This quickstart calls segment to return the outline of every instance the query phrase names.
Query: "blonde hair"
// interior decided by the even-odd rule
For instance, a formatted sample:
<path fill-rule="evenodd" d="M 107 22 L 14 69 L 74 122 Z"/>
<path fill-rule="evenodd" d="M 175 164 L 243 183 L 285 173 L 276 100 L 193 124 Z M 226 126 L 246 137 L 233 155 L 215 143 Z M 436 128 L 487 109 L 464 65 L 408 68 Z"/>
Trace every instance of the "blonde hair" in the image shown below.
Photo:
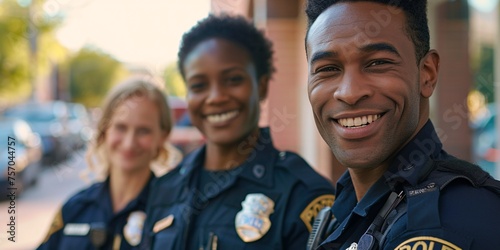
<path fill-rule="evenodd" d="M 96 128 L 96 132 L 88 148 L 86 159 L 88 165 L 88 169 L 85 174 L 84 178 L 88 178 L 92 171 L 95 175 L 95 179 L 102 181 L 109 176 L 109 172 L 110 164 L 107 158 L 103 145 L 105 138 L 105 134 L 116 109 L 120 105 L 125 101 L 133 97 L 145 97 L 154 103 L 158 108 L 159 113 L 160 129 L 168 136 L 171 131 L 173 126 L 171 110 L 166 96 L 155 84 L 150 77 L 133 77 L 124 81 L 112 88 L 106 98 L 102 107 L 102 115 L 97 124 Z M 166 143 L 166 144 L 159 148 L 158 155 L 150 166 L 165 172 L 162 168 L 170 168 L 169 158 L 173 151 L 174 156 L 179 153 Z"/>

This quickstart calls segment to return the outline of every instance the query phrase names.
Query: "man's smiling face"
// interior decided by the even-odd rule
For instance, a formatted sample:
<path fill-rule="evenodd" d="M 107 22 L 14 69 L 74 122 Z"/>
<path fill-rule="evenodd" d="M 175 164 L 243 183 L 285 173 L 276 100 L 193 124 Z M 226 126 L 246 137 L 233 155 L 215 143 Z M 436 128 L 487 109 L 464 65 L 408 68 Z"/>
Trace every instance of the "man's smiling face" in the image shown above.
<path fill-rule="evenodd" d="M 416 134 L 418 127 L 427 120 L 422 97 L 430 97 L 427 89 L 422 94 L 421 85 L 422 67 L 416 64 L 415 47 L 405 31 L 406 18 L 403 11 L 392 12 L 388 22 L 380 23 L 374 14 L 389 10 L 387 5 L 370 2 L 356 2 L 354 3 L 339 3 L 331 6 L 320 15 L 310 28 L 306 42 L 309 69 L 308 74 L 308 93 L 318 130 L 342 165 L 351 168 L 373 168 L 387 165 L 387 161 Z"/>

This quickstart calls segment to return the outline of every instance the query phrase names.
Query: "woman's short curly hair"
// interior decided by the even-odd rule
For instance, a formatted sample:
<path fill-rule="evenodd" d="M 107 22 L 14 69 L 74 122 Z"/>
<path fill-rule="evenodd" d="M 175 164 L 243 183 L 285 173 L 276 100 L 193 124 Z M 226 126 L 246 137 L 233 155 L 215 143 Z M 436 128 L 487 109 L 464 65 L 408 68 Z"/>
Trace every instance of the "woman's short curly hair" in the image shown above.
<path fill-rule="evenodd" d="M 211 15 L 201 20 L 193 27 L 183 35 L 178 55 L 178 66 L 182 76 L 185 80 L 185 73 L 183 68 L 186 57 L 196 46 L 202 42 L 212 38 L 222 38 L 239 45 L 248 50 L 255 65 L 258 77 L 267 75 L 270 79 L 275 70 L 273 63 L 273 53 L 272 42 L 266 38 L 262 31 L 260 31 L 251 23 L 241 16 L 232 16 L 226 15 L 220 16 Z"/>

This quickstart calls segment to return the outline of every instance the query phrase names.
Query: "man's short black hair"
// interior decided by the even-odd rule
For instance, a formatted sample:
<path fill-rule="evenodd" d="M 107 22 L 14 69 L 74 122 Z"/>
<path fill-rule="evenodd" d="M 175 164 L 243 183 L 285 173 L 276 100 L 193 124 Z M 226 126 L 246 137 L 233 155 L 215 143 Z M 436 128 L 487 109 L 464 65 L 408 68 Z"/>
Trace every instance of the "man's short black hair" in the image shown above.
<path fill-rule="evenodd" d="M 418 64 L 430 49 L 428 21 L 427 20 L 427 0 L 308 0 L 306 7 L 306 14 L 308 18 L 308 31 L 319 15 L 332 5 L 342 2 L 359 2 L 363 1 L 379 3 L 398 8 L 404 11 L 407 20 L 406 31 L 409 37 L 413 41 L 415 48 L 415 52 Z"/>
<path fill-rule="evenodd" d="M 230 16 L 226 15 L 220 16 L 211 15 L 200 21 L 186 33 L 183 35 L 178 55 L 178 66 L 182 76 L 185 80 L 185 73 L 183 67 L 186 57 L 199 43 L 212 38 L 222 38 L 239 45 L 247 49 L 255 65 L 258 79 L 262 76 L 266 75 L 270 78 L 275 70 L 273 63 L 273 51 L 271 41 L 266 38 L 263 33 L 257 29 L 254 25 L 241 16 Z"/>

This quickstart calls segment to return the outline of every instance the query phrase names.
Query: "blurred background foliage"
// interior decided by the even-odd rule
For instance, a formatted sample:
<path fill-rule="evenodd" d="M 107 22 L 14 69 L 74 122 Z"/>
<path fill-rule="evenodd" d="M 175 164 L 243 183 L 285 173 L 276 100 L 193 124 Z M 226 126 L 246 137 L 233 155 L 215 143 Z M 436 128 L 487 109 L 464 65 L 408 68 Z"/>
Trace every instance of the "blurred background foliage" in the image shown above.
<path fill-rule="evenodd" d="M 163 79 L 165 83 L 165 86 L 168 91 L 169 94 L 172 95 L 181 97 L 185 97 L 187 92 L 185 85 L 178 69 L 177 64 L 178 63 L 174 62 L 166 66 L 166 67 L 163 74 Z"/>
<path fill-rule="evenodd" d="M 43 0 L 0 0 L 0 109 L 32 99 L 36 100 L 35 94 L 40 82 L 47 78 L 49 82 L 55 79 L 63 83 L 49 83 L 53 85 L 64 85 L 52 87 L 66 92 L 60 98 L 66 101 L 81 103 L 88 107 L 95 107 L 100 105 L 104 96 L 111 86 L 138 70 L 123 63 L 97 48 L 85 47 L 76 52 L 72 52 L 62 46 L 57 39 L 55 33 L 64 21 L 64 15 L 50 15 L 42 8 Z M 172 62 L 161 71 L 166 91 L 171 95 L 185 97 L 186 91 L 182 78 L 178 72 L 176 63 Z M 56 77 L 50 78 L 51 74 L 56 74 Z"/>
<path fill-rule="evenodd" d="M 494 89 L 494 48 L 490 45 L 486 44 L 482 44 L 479 52 L 474 59 L 472 64 L 472 68 L 474 73 L 474 88 L 478 91 L 483 94 L 486 103 L 490 103 L 494 102 L 494 98 L 495 94 Z"/>
<path fill-rule="evenodd" d="M 0 34 L 2 34 L 0 37 L 0 95 L 4 98 L 12 94 L 29 94 L 30 89 L 30 69 L 29 30 L 29 22 L 28 18 L 29 14 L 29 10 L 19 5 L 16 1 L 10 0 L 0 1 Z"/>
<path fill-rule="evenodd" d="M 100 106 L 102 100 L 111 86 L 124 78 L 128 73 L 121 63 L 109 55 L 102 52 L 97 49 L 86 47 L 77 52 L 69 61 L 69 90 L 72 101 L 84 104 L 88 107 L 93 107 Z"/>

